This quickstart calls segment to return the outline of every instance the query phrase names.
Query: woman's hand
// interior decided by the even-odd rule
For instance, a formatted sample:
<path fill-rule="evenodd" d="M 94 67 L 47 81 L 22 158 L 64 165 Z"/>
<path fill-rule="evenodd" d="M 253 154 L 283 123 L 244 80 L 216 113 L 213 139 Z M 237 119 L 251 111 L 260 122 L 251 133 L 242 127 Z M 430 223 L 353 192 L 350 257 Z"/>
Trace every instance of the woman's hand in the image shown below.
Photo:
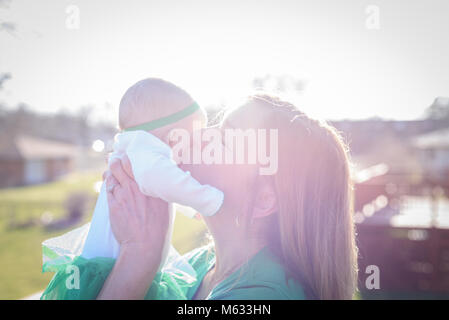
<path fill-rule="evenodd" d="M 136 183 L 124 167 L 130 168 L 128 157 L 112 161 L 109 171 L 104 174 L 106 184 L 111 226 L 113 233 L 120 245 L 120 253 L 115 265 L 104 286 L 98 298 L 113 299 L 136 299 L 144 297 L 160 264 L 162 253 L 170 223 L 170 217 L 168 204 L 162 200 L 148 197 L 141 193 Z"/>
<path fill-rule="evenodd" d="M 128 158 L 124 157 L 121 161 L 117 159 L 110 164 L 110 173 L 106 175 L 106 185 L 108 192 L 108 200 L 110 215 L 111 227 L 114 234 L 121 247 L 134 247 L 155 253 L 160 253 L 163 248 L 166 235 L 168 231 L 169 223 L 169 219 L 168 204 L 162 200 L 145 196 L 140 191 L 137 184 L 129 174 L 125 168 L 130 167 Z"/>

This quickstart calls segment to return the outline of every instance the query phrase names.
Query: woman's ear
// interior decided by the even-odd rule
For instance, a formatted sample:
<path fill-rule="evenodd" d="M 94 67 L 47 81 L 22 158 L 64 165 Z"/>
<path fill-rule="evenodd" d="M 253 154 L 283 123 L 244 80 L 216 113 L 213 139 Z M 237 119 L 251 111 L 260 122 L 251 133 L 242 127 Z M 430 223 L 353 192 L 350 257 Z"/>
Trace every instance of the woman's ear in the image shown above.
<path fill-rule="evenodd" d="M 257 218 L 266 217 L 278 211 L 278 205 L 277 198 L 275 190 L 272 179 L 268 176 L 261 176 L 258 180 L 254 202 L 252 214 L 253 218 Z"/>

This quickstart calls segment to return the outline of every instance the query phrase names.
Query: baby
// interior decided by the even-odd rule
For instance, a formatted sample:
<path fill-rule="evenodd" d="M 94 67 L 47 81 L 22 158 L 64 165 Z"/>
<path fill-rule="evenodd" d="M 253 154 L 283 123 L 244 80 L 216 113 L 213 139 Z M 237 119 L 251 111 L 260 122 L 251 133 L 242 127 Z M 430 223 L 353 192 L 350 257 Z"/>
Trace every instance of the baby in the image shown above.
<path fill-rule="evenodd" d="M 218 212 L 223 202 L 224 195 L 220 190 L 208 185 L 202 185 L 187 172 L 180 169 L 172 158 L 172 153 L 169 145 L 170 141 L 170 135 L 174 129 L 184 129 L 192 134 L 194 121 L 199 121 L 203 126 L 207 123 L 205 113 L 184 90 L 165 80 L 150 78 L 138 82 L 128 89 L 121 100 L 119 110 L 119 125 L 122 130 L 116 137 L 114 148 L 109 160 L 125 155 L 130 159 L 131 168 L 125 168 L 134 178 L 142 193 L 149 196 L 160 198 L 170 203 L 175 203 L 191 208 L 203 215 L 210 216 Z M 110 225 L 105 184 L 103 184 L 95 209 L 88 235 L 84 245 L 82 254 L 85 258 L 104 257 L 117 258 L 119 251 L 119 245 L 114 237 Z M 163 253 L 166 257 L 168 250 L 168 245 Z"/>

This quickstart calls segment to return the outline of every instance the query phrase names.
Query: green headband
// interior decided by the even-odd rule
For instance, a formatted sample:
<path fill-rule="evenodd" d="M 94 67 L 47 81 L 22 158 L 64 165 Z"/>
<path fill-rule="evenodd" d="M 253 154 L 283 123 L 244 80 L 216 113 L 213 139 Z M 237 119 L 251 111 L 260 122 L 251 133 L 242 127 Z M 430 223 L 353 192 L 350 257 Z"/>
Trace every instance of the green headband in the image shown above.
<path fill-rule="evenodd" d="M 194 103 L 178 112 L 172 114 L 168 116 L 135 126 L 124 129 L 123 131 L 132 131 L 141 130 L 148 131 L 156 129 L 176 122 L 192 114 L 200 108 L 198 104 L 195 101 Z"/>

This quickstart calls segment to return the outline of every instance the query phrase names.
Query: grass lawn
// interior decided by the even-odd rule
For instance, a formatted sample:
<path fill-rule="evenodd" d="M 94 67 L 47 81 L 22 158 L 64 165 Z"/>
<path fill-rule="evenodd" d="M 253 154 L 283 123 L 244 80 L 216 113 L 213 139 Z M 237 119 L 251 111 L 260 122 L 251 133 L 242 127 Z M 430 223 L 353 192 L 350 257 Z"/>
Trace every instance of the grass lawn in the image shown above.
<path fill-rule="evenodd" d="M 88 212 L 82 224 L 89 221 L 92 213 L 96 195 L 93 184 L 101 179 L 101 175 L 96 173 L 81 174 L 71 175 L 60 181 L 36 186 L 7 189 L 0 190 L 0 299 L 19 299 L 44 289 L 52 277 L 52 273 L 41 273 L 42 260 L 41 243 L 46 239 L 60 235 L 77 226 L 55 232 L 48 232 L 43 227 L 38 225 L 21 228 L 10 228 L 11 222 L 18 223 L 23 223 L 33 218 L 40 218 L 44 212 L 51 213 L 55 219 L 64 215 L 63 203 L 69 194 L 81 191 L 86 192 L 93 197 Z M 184 253 L 202 243 L 205 229 L 201 222 L 187 218 L 181 215 L 177 215 L 174 229 L 173 244 L 180 253 Z"/>

